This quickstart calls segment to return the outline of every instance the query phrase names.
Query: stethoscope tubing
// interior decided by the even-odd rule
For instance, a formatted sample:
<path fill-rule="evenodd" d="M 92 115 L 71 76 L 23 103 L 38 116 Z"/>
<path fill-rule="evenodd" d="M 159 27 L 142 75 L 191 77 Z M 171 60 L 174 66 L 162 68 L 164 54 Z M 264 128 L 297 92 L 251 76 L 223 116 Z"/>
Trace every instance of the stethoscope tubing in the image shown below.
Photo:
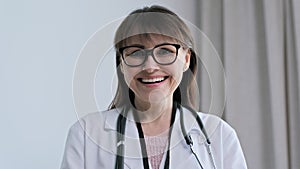
<path fill-rule="evenodd" d="M 125 144 L 125 138 L 124 134 L 125 134 L 126 123 L 126 119 L 129 108 L 130 107 L 126 106 L 118 117 L 117 122 L 117 151 L 115 169 L 123 169 L 124 167 L 124 151 L 125 147 L 124 142 Z M 189 107 L 184 107 L 186 108 L 192 113 L 196 120 L 198 125 L 202 132 L 206 140 L 205 144 L 206 146 L 207 151 L 209 155 L 210 160 L 213 167 L 213 169 L 216 169 L 215 161 L 211 150 L 211 142 L 208 136 L 202 121 L 197 112 L 193 109 Z M 182 107 L 180 104 L 176 105 L 180 112 L 180 122 L 182 133 L 187 144 L 190 148 L 191 152 L 195 157 L 201 169 L 204 169 L 197 155 L 193 149 L 193 141 L 190 134 L 187 133 L 185 128 L 184 121 L 184 117 Z"/>
<path fill-rule="evenodd" d="M 184 107 L 186 108 L 191 112 L 196 119 L 197 123 L 203 134 L 206 140 L 205 144 L 207 151 L 209 155 L 210 160 L 213 167 L 213 169 L 216 169 L 215 161 L 211 150 L 211 142 L 206 131 L 206 130 L 200 117 L 196 111 L 190 107 Z M 194 151 L 192 147 L 193 147 L 193 142 L 191 137 L 190 134 L 187 134 L 184 123 L 184 117 L 183 113 L 182 106 L 177 107 L 179 108 L 181 115 L 179 116 L 181 116 L 180 120 L 182 133 L 183 133 L 186 142 L 190 147 L 190 149 L 192 153 L 195 157 L 198 162 L 199 166 L 203 169 L 203 167 L 198 157 Z"/>

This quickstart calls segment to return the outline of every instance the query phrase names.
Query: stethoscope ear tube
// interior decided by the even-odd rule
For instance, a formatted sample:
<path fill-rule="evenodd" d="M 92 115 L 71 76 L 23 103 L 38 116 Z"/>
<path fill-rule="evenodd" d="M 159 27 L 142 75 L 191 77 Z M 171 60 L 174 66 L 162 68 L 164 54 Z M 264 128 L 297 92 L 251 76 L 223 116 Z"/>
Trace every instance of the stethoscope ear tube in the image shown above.
<path fill-rule="evenodd" d="M 126 121 L 126 117 L 129 109 L 127 106 L 126 108 L 122 110 L 121 114 L 118 116 L 117 123 L 117 153 L 116 158 L 115 169 L 123 169 L 124 167 L 124 156 L 123 158 L 124 153 L 125 145 L 124 147 L 125 138 L 124 133 L 125 135 Z"/>
<path fill-rule="evenodd" d="M 187 133 L 184 127 L 182 126 L 184 126 L 184 122 L 183 113 L 182 106 L 179 106 L 178 104 L 179 111 L 180 109 L 180 113 L 181 119 L 180 117 L 180 122 L 182 133 L 186 142 L 187 145 L 193 145 L 193 142 L 191 136 L 188 134 Z"/>
<path fill-rule="evenodd" d="M 205 137 L 206 141 L 206 145 L 207 151 L 209 155 L 213 168 L 216 169 L 216 167 L 213 155 L 211 151 L 211 142 L 206 131 L 201 119 L 200 118 L 200 117 L 195 110 L 190 107 L 184 107 L 186 108 L 192 113 L 196 120 L 201 130 Z M 184 117 L 183 113 L 182 106 L 178 106 L 179 109 L 181 113 L 181 117 L 180 120 L 182 132 L 184 136 L 185 142 L 186 140 L 187 146 L 188 144 L 192 153 L 195 157 L 201 169 L 203 169 L 203 167 L 198 157 L 194 151 L 192 147 L 193 146 L 193 142 L 191 137 L 189 133 L 188 135 L 187 133 L 184 126 Z"/>
<path fill-rule="evenodd" d="M 189 147 L 192 153 L 196 159 L 201 169 L 203 169 L 203 167 L 198 157 L 193 149 L 193 141 L 190 135 L 190 134 L 187 133 L 184 126 L 184 117 L 183 113 L 182 106 L 178 106 L 178 107 L 180 111 L 180 122 L 182 133 L 186 142 L 186 143 Z"/>
<path fill-rule="evenodd" d="M 207 144 L 209 144 L 210 146 L 211 142 L 206 131 L 201 119 L 200 118 L 196 111 L 190 107 L 186 107 L 193 115 L 195 118 L 198 124 L 198 125 L 200 128 L 205 137 Z"/>

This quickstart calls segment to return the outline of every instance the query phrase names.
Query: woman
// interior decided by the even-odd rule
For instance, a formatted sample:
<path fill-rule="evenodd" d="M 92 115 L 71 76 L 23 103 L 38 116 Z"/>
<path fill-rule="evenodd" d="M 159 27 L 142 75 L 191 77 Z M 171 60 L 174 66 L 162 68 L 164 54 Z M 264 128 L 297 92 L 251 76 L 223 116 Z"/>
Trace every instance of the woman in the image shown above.
<path fill-rule="evenodd" d="M 119 84 L 116 95 L 108 111 L 89 114 L 71 127 L 67 140 L 64 157 L 61 168 L 75 169 L 114 168 L 151 168 L 155 169 L 170 168 L 215 168 L 219 169 L 228 168 L 235 168 L 240 169 L 247 168 L 240 144 L 234 130 L 227 124 L 216 116 L 194 112 L 198 107 L 198 101 L 195 78 L 197 71 L 197 59 L 193 47 L 194 43 L 190 32 L 187 26 L 176 14 L 161 6 L 152 6 L 134 11 L 121 23 L 115 35 L 116 63 Z"/>

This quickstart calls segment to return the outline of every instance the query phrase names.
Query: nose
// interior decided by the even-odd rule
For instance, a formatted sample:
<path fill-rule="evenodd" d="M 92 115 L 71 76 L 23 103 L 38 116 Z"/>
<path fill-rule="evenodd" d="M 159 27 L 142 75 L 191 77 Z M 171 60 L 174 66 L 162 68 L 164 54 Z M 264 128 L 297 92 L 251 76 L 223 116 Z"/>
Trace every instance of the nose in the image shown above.
<path fill-rule="evenodd" d="M 157 69 L 159 69 L 158 63 L 155 61 L 152 55 L 153 54 L 148 53 L 150 54 L 147 54 L 147 57 L 143 65 L 142 64 L 142 69 L 150 73 L 156 70 Z"/>

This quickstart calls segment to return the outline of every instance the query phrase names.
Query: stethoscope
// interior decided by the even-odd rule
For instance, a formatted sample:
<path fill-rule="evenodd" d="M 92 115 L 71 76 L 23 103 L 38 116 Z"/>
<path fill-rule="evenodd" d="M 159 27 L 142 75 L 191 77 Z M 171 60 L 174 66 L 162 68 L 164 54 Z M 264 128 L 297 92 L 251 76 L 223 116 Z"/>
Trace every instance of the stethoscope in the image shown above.
<path fill-rule="evenodd" d="M 119 115 L 117 121 L 117 153 L 116 158 L 115 169 L 123 169 L 124 167 L 124 159 L 125 137 L 126 119 L 129 108 L 129 106 L 125 106 L 122 111 Z M 176 110 L 179 109 L 180 113 L 180 122 L 182 133 L 186 142 L 186 143 L 190 148 L 191 153 L 193 154 L 199 165 L 201 169 L 204 169 L 197 155 L 193 149 L 193 141 L 191 135 L 187 133 L 185 127 L 184 123 L 184 119 L 183 110 L 181 105 L 174 102 L 173 105 L 172 111 L 171 124 L 170 126 L 174 123 Z M 211 143 L 201 119 L 195 110 L 189 107 L 186 107 L 192 114 L 195 118 L 200 129 L 205 137 L 206 141 L 205 143 L 207 152 L 208 152 L 211 163 L 213 167 L 213 169 L 216 169 L 216 167 L 213 155 L 211 149 Z M 144 169 L 149 169 L 149 167 L 145 144 L 144 139 L 140 139 L 140 143 L 143 156 L 143 161 Z M 167 155 L 165 163 L 164 169 L 168 169 L 169 167 L 169 157 L 170 151 L 169 147 L 168 148 Z M 143 133 L 141 128 L 141 124 L 137 122 L 137 126 L 140 138 L 144 138 Z M 168 147 L 169 145 L 170 147 L 170 140 L 171 136 L 172 128 L 170 128 L 169 135 L 169 142 Z"/>

